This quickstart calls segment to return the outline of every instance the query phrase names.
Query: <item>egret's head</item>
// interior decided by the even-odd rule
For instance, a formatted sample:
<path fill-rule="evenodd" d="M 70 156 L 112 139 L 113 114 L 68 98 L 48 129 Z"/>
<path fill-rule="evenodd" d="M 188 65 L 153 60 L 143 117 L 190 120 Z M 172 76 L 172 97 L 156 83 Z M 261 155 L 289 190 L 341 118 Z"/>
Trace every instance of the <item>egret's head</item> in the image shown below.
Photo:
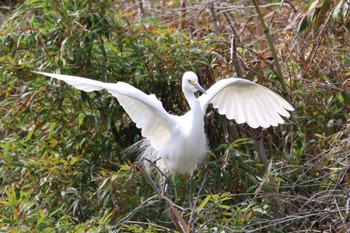
<path fill-rule="evenodd" d="M 194 93 L 198 91 L 199 91 L 202 93 L 206 93 L 204 89 L 200 86 L 198 82 L 198 78 L 196 74 L 195 73 L 191 71 L 188 71 L 184 73 L 182 80 L 182 86 L 183 92 L 190 92 Z"/>

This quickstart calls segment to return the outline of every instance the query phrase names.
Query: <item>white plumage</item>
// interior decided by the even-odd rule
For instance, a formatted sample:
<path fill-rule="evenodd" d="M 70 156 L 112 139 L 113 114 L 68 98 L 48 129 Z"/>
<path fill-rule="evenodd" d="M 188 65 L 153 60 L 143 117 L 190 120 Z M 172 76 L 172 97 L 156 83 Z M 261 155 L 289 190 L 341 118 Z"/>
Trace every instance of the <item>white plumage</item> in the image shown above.
<path fill-rule="evenodd" d="M 212 103 L 214 108 L 217 108 L 220 114 L 226 115 L 227 119 L 233 119 L 240 124 L 246 122 L 251 128 L 275 126 L 284 122 L 281 116 L 288 117 L 290 116 L 289 112 L 294 110 L 292 106 L 281 97 L 272 91 L 260 85 L 244 79 L 237 78 L 233 78 L 221 80 L 216 83 L 205 92 L 203 88 L 198 84 L 198 76 L 193 72 L 189 71 L 184 73 L 182 81 L 182 89 L 190 107 L 190 111 L 182 116 L 177 116 L 167 113 L 164 109 L 161 102 L 153 94 L 148 95 L 136 88 L 124 82 L 111 83 L 107 83 L 85 78 L 73 76 L 39 72 L 34 72 L 64 81 L 78 89 L 88 92 L 105 89 L 114 96 L 115 96 L 133 121 L 135 122 L 137 127 L 141 129 L 142 135 L 145 139 L 140 142 L 141 156 L 152 160 L 163 159 L 166 169 L 173 173 L 188 173 L 192 174 L 201 156 L 205 155 L 207 151 L 207 140 L 204 131 L 204 118 L 206 110 L 209 104 Z M 197 99 L 194 93 L 198 91 L 204 93 Z"/>

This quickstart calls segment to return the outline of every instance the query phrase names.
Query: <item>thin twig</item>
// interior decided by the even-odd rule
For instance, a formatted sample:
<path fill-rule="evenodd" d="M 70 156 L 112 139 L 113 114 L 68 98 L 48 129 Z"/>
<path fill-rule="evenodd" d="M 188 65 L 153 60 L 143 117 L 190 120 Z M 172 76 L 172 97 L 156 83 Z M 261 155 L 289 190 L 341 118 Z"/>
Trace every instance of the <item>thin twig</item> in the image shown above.
<path fill-rule="evenodd" d="M 144 225 L 151 226 L 155 227 L 159 229 L 163 229 L 167 231 L 167 232 L 171 232 L 172 229 L 170 229 L 166 227 L 162 226 L 158 224 L 156 224 L 149 222 L 132 221 L 131 221 L 127 221 L 126 223 L 141 225 Z"/>
<path fill-rule="evenodd" d="M 186 10 L 187 1 L 186 0 L 182 0 L 181 3 L 180 19 L 179 22 L 179 30 L 183 30 L 185 27 L 185 21 L 187 8 Z"/>
<path fill-rule="evenodd" d="M 334 199 L 334 202 L 337 208 L 338 212 L 339 215 L 341 220 L 343 223 L 344 227 L 346 231 L 346 232 L 350 232 L 350 231 L 347 227 L 347 224 L 345 219 L 341 212 L 338 204 L 336 199 Z"/>
<path fill-rule="evenodd" d="M 223 14 L 229 25 L 231 29 L 232 34 L 235 36 L 235 40 L 238 40 L 239 42 L 239 38 L 237 38 L 237 34 L 230 19 L 229 18 L 226 12 L 223 12 Z"/>
<path fill-rule="evenodd" d="M 214 7 L 214 3 L 212 2 L 210 3 L 209 4 L 209 8 L 212 18 L 213 25 L 214 29 L 214 32 L 217 33 L 219 32 L 218 23 L 218 21 L 216 13 Z"/>
<path fill-rule="evenodd" d="M 157 196 L 153 196 L 147 199 L 147 200 L 142 202 L 135 208 L 129 213 L 126 216 L 119 220 L 115 227 L 115 229 L 117 229 L 123 225 L 129 219 L 140 210 L 146 206 L 151 205 L 152 203 L 151 201 Z"/>
<path fill-rule="evenodd" d="M 143 5 L 142 0 L 137 0 L 138 10 L 139 19 L 141 20 L 143 17 L 144 13 L 144 9 Z"/>
<path fill-rule="evenodd" d="M 238 77 L 243 78 L 243 72 L 240 63 L 240 61 L 237 55 L 236 46 L 236 36 L 234 33 L 231 37 L 231 63 L 233 63 L 237 76 Z"/>

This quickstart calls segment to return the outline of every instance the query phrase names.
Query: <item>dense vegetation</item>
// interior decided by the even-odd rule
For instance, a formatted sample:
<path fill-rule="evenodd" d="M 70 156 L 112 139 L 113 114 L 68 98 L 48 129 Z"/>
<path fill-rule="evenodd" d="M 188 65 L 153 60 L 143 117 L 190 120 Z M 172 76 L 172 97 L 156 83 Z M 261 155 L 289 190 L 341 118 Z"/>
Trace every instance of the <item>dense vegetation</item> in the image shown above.
<path fill-rule="evenodd" d="M 316 0 L 306 4 L 302 1 L 260 1 L 260 5 L 254 5 L 255 1 L 228 1 L 221 3 L 190 1 L 143 1 L 130 2 L 103 0 L 86 1 L 50 0 L 26 0 L 8 8 L 1 7 L 0 51 L 0 232 L 164 232 L 176 230 L 165 211 L 162 203 L 139 172 L 131 168 L 136 155 L 123 153 L 125 149 L 140 139 L 140 132 L 128 117 L 115 99 L 105 92 L 87 93 L 81 92 L 63 83 L 34 74 L 29 70 L 37 70 L 82 76 L 108 82 L 125 81 L 147 92 L 156 94 L 168 111 L 175 114 L 182 114 L 189 108 L 181 92 L 180 80 L 184 71 L 191 70 L 198 74 L 204 87 L 208 88 L 216 80 L 236 76 L 237 63 L 231 61 L 231 36 L 235 35 L 239 64 L 245 77 L 266 86 L 288 99 L 296 109 L 291 119 L 279 127 L 257 130 L 230 122 L 209 108 L 206 129 L 210 143 L 210 152 L 194 175 L 194 186 L 199 193 L 195 195 L 197 205 L 192 219 L 198 232 L 298 232 L 315 231 L 350 232 L 350 156 L 349 121 L 350 99 L 347 80 L 350 75 L 349 3 L 345 0 L 327 1 Z M 170 196 L 187 222 L 190 218 L 188 180 L 176 175 L 171 183 Z"/>

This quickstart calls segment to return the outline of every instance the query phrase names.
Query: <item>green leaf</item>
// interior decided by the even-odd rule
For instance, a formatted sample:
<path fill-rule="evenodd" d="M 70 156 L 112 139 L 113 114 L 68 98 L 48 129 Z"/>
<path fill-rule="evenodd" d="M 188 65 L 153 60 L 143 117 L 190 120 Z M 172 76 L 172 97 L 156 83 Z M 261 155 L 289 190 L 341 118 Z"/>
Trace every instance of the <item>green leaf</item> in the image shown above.
<path fill-rule="evenodd" d="M 202 201 L 198 207 L 201 209 L 203 209 L 211 199 L 213 197 L 211 195 L 207 195 L 205 199 Z"/>
<path fill-rule="evenodd" d="M 0 200 L 0 205 L 5 205 L 11 207 L 11 206 L 10 202 L 4 200 Z"/>
<path fill-rule="evenodd" d="M 239 138 L 237 139 L 230 144 L 230 147 L 234 147 L 233 148 L 238 146 L 239 145 L 243 143 L 249 142 L 253 139 L 249 138 Z"/>
<path fill-rule="evenodd" d="M 52 135 L 56 127 L 57 123 L 58 122 L 52 122 L 50 125 L 48 137 L 49 141 L 52 137 Z"/>
<path fill-rule="evenodd" d="M 334 9 L 333 13 L 332 15 L 334 20 L 336 20 L 339 16 L 339 14 L 343 4 L 344 4 L 344 1 L 339 1 L 339 2 Z"/>
<path fill-rule="evenodd" d="M 316 1 L 312 2 L 310 6 L 306 15 L 307 15 L 307 21 L 309 25 L 311 24 L 314 18 L 314 15 L 319 2 L 319 0 L 314 0 Z"/>
<path fill-rule="evenodd" d="M 346 103 L 349 107 L 350 105 L 350 97 L 346 91 L 341 91 L 341 96 L 343 99 L 344 103 Z"/>
<path fill-rule="evenodd" d="M 80 112 L 77 117 L 78 119 L 78 127 L 81 127 L 84 121 L 85 117 L 85 113 L 81 112 Z"/>
<path fill-rule="evenodd" d="M 229 210 L 231 209 L 231 206 L 222 204 L 219 204 L 218 207 L 222 209 Z"/>
<path fill-rule="evenodd" d="M 32 136 L 35 131 L 35 127 L 31 127 L 33 128 L 29 130 L 26 137 L 26 141 L 29 141 L 32 137 Z"/>

